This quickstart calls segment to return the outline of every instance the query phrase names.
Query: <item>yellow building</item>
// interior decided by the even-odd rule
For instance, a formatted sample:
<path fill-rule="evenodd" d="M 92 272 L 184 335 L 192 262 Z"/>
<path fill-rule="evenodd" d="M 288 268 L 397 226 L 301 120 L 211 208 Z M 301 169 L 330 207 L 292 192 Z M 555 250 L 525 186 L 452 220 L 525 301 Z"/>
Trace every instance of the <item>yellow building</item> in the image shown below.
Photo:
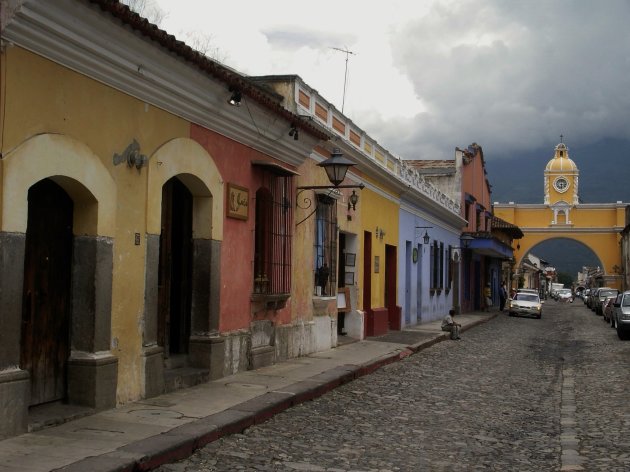
<path fill-rule="evenodd" d="M 600 262 L 600 268 L 604 274 L 603 283 L 607 286 L 620 288 L 621 280 L 615 269 L 621 264 L 620 245 L 620 231 L 625 227 L 625 211 L 626 205 L 620 202 L 614 203 L 586 204 L 580 203 L 579 194 L 579 170 L 574 161 L 570 159 L 568 146 L 561 142 L 556 146 L 553 158 L 548 162 L 544 171 L 544 204 L 519 204 L 511 202 L 507 204 L 494 203 L 494 212 L 496 216 L 516 225 L 523 231 L 524 235 L 515 251 L 516 266 L 520 265 L 521 260 L 539 244 L 552 239 L 565 238 L 580 242 L 592 250 Z"/>

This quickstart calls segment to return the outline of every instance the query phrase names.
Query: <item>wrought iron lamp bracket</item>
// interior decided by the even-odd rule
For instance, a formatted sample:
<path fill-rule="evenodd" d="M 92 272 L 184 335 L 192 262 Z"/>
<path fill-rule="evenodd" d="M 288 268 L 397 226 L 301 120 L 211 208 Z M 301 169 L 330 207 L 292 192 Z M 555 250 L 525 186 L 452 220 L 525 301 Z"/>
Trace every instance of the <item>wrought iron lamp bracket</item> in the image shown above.
<path fill-rule="evenodd" d="M 366 186 L 362 183 L 358 185 L 350 185 L 328 186 L 324 185 L 312 186 L 301 186 L 297 187 L 296 202 L 296 207 L 306 211 L 313 206 L 315 198 L 310 196 L 310 194 L 306 196 L 300 197 L 303 192 L 307 190 L 326 190 L 333 191 L 342 188 L 358 188 L 362 190 Z M 317 206 L 315 203 L 315 207 L 311 213 L 297 223 L 296 226 L 298 226 L 312 216 L 317 211 Z"/>

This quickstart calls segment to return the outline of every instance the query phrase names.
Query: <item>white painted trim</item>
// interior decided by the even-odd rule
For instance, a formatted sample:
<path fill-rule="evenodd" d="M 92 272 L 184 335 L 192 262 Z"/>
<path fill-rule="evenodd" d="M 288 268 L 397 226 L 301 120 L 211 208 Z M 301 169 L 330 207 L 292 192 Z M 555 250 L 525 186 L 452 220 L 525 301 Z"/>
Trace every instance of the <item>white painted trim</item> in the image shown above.
<path fill-rule="evenodd" d="M 97 6 L 71 0 L 31 0 L 24 3 L 2 33 L 2 39 L 24 48 L 145 102 L 244 144 L 297 167 L 307 158 L 310 151 L 319 141 L 304 132 L 298 142 L 288 136 L 290 123 L 244 97 L 241 108 L 232 107 L 227 102 L 229 92 L 225 84 L 208 76 L 190 64 L 130 29 L 115 22 Z"/>

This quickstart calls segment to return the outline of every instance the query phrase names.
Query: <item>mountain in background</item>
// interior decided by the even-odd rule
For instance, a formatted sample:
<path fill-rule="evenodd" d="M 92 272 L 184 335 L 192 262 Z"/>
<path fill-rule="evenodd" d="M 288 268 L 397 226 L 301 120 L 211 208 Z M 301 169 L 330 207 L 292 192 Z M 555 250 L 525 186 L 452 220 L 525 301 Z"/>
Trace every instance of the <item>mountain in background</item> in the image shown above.
<path fill-rule="evenodd" d="M 620 201 L 630 204 L 630 186 L 628 182 L 630 175 L 630 140 L 604 139 L 596 143 L 579 147 L 569 147 L 569 156 L 576 164 L 579 170 L 579 195 L 582 203 L 613 203 Z M 544 197 L 544 170 L 547 163 L 554 155 L 554 148 L 545 148 L 512 156 L 500 155 L 486 156 L 486 168 L 492 189 L 492 202 L 537 203 L 542 205 Z M 575 279 L 582 266 L 599 266 L 600 262 L 593 252 L 582 244 L 562 237 L 542 243 L 536 246 L 532 252 L 548 262 L 560 272 L 568 273 Z"/>

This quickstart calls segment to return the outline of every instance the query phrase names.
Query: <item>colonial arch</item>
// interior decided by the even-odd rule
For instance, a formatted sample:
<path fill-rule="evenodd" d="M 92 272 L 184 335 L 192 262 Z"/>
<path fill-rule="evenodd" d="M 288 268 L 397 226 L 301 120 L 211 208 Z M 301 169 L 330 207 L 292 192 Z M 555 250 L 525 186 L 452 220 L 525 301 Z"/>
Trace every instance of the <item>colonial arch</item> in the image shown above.
<path fill-rule="evenodd" d="M 606 233 L 598 235 L 589 234 L 571 233 L 547 234 L 540 233 L 535 235 L 533 234 L 525 235 L 523 239 L 519 240 L 520 248 L 516 257 L 516 265 L 519 266 L 523 258 L 530 252 L 536 253 L 535 248 L 544 243 L 550 241 L 557 239 L 567 239 L 581 244 L 591 250 L 600 263 L 600 267 L 606 267 L 608 263 L 611 267 L 616 263 L 614 260 L 614 250 L 611 254 L 610 247 L 611 240 L 614 240 L 611 235 Z"/>
<path fill-rule="evenodd" d="M 621 265 L 620 233 L 625 226 L 625 204 L 621 202 L 613 203 L 594 203 L 586 204 L 580 203 L 578 188 L 579 170 L 574 161 L 569 158 L 569 148 L 562 142 L 554 147 L 554 155 L 548 162 L 544 171 L 544 204 L 517 204 L 513 203 L 503 204 L 495 203 L 493 207 L 496 216 L 519 227 L 524 235 L 513 254 L 519 266 L 522 259 L 536 245 L 546 240 L 563 237 L 579 241 L 591 249 L 601 261 L 600 269 L 604 272 L 603 280 L 608 286 L 621 288 L 621 276 L 617 275 L 614 268 Z"/>
<path fill-rule="evenodd" d="M 223 230 L 224 190 L 222 178 L 211 156 L 195 141 L 187 138 L 176 138 L 164 144 L 149 158 L 148 173 L 147 229 L 145 301 L 143 340 L 144 394 L 148 397 L 164 392 L 164 357 L 168 355 L 159 343 L 158 328 L 158 276 L 160 265 L 160 236 L 162 229 L 162 190 L 167 182 L 175 178 L 185 186 L 192 195 L 192 256 L 190 332 L 187 365 L 212 370 L 216 356 L 224 348 L 216 335 L 219 323 L 220 267 L 220 250 Z"/>
<path fill-rule="evenodd" d="M 73 202 L 71 284 L 69 294 L 71 332 L 70 357 L 67 362 L 67 401 L 100 409 L 115 406 L 117 370 L 117 359 L 110 354 L 111 332 L 111 299 L 114 225 L 116 216 L 116 189 L 114 181 L 100 159 L 84 144 L 68 136 L 53 134 L 40 134 L 29 139 L 5 155 L 2 161 L 2 173 L 0 251 L 0 313 L 3 328 L 0 333 L 0 398 L 19 408 L 0 406 L 4 412 L 11 411 L 12 415 L 0 428 L 0 435 L 6 430 L 14 434 L 25 430 L 28 404 L 30 378 L 29 373 L 18 368 L 21 362 L 20 327 L 22 319 L 22 297 L 24 281 L 24 257 L 29 205 L 28 200 L 29 189 L 39 182 L 49 179 L 61 187 Z"/>

